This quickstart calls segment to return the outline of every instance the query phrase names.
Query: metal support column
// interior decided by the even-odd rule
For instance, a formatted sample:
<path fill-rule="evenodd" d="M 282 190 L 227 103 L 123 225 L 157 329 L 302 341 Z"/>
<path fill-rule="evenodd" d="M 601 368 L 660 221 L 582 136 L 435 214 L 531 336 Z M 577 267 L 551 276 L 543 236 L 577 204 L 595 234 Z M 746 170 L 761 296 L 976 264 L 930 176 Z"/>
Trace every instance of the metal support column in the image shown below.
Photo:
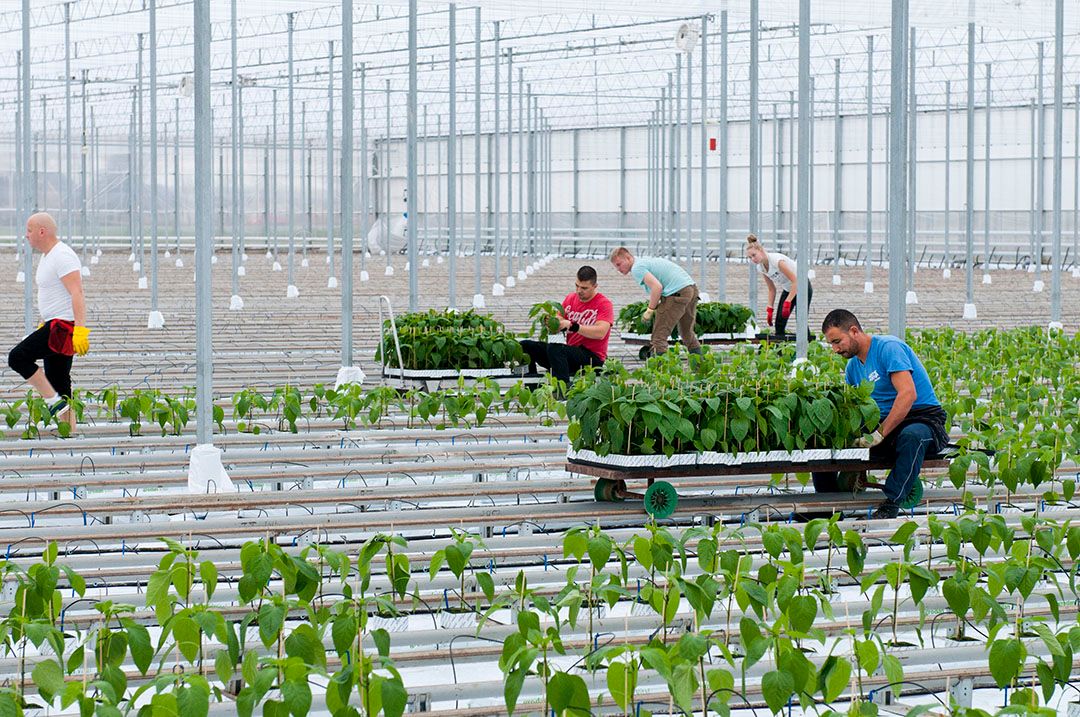
<path fill-rule="evenodd" d="M 811 218 L 810 194 L 811 174 L 812 169 L 810 153 L 811 118 L 810 91 L 810 0 L 799 0 L 799 82 L 798 86 L 799 94 L 798 171 L 798 248 L 796 260 L 797 266 L 797 294 L 804 297 L 809 289 L 808 271 L 810 266 L 809 247 L 809 238 Z M 796 301 L 796 353 L 798 358 L 805 358 L 808 351 L 808 307 L 805 301 Z"/>
<path fill-rule="evenodd" d="M 452 308 L 456 307 L 456 275 L 457 233 L 457 166 L 456 162 L 457 140 L 456 120 L 457 108 L 456 75 L 457 68 L 456 57 L 456 4 L 452 2 L 449 6 L 449 36 L 448 45 L 449 81 L 448 114 L 447 167 L 447 218 L 449 269 L 448 284 L 448 306 Z M 410 271 L 415 273 L 416 269 L 410 257 Z"/>
<path fill-rule="evenodd" d="M 341 109 L 342 115 L 340 203 L 342 216 L 341 223 L 341 367 L 345 369 L 353 366 L 353 242 L 354 238 L 353 185 L 353 134 L 354 112 L 353 79 L 353 13 L 352 0 L 342 0 L 342 98 Z M 361 178 L 362 213 L 366 217 L 366 173 L 362 169 Z M 361 148 L 362 166 L 367 164 L 367 156 L 362 134 Z M 362 109 L 365 93 L 361 92 Z M 361 228 L 363 238 L 364 225 L 362 221 Z M 367 250 L 363 246 L 362 255 Z"/>
<path fill-rule="evenodd" d="M 907 117 L 906 113 L 905 90 L 907 71 L 906 36 L 906 21 L 908 0 L 892 0 L 890 90 L 888 158 L 888 231 L 889 253 L 889 333 L 901 338 L 905 335 L 906 314 L 905 307 L 905 278 L 904 263 L 906 251 L 906 192 L 907 188 L 905 170 Z"/>
<path fill-rule="evenodd" d="M 210 181 L 195 181 L 196 305 L 196 422 L 197 444 L 208 444 L 212 442 L 212 385 L 213 353 L 211 259 L 213 237 L 212 216 L 213 196 Z M 210 100 L 210 54 L 211 32 L 209 0 L 194 0 L 194 178 L 209 177 L 213 170 L 213 142 Z"/>
<path fill-rule="evenodd" d="M 1061 327 L 1061 281 L 1062 239 L 1062 171 L 1063 136 L 1062 122 L 1063 118 L 1063 59 L 1064 53 L 1063 20 L 1063 0 L 1055 0 L 1055 29 L 1053 135 L 1052 180 L 1052 244 L 1051 287 L 1051 326 Z"/>
<path fill-rule="evenodd" d="M 835 59 L 834 72 L 834 152 L 833 202 L 834 204 L 832 224 L 834 249 L 833 285 L 840 285 L 842 280 L 839 272 L 841 253 L 841 240 L 840 233 L 841 229 L 842 197 L 842 151 L 843 145 L 842 122 L 840 110 L 840 72 L 841 68 L 840 59 Z"/>
<path fill-rule="evenodd" d="M 475 283 L 479 286 L 481 239 L 482 230 L 481 221 L 481 89 L 481 61 L 482 57 L 481 28 L 481 8 L 477 6 L 474 10 L 475 23 L 474 62 L 474 272 L 477 276 Z M 450 275 L 455 274 L 454 265 L 455 257 L 451 257 Z"/>
<path fill-rule="evenodd" d="M 872 268 L 873 236 L 873 127 L 874 123 L 873 110 L 874 105 L 873 84 L 873 61 L 874 57 L 873 36 L 869 35 L 867 41 L 866 123 L 867 128 L 866 153 L 866 200 L 865 223 L 866 247 L 864 293 L 873 293 L 874 287 Z"/>
<path fill-rule="evenodd" d="M 287 162 L 288 172 L 288 228 L 289 233 L 288 242 L 289 250 L 287 276 L 287 298 L 296 298 L 299 294 L 295 284 L 294 272 L 295 240 L 295 116 L 294 108 L 295 100 L 294 41 L 295 13 L 289 12 L 287 16 L 288 96 L 288 135 L 287 144 L 288 158 Z"/>
<path fill-rule="evenodd" d="M 65 79 L 64 83 L 65 101 L 65 131 L 64 135 L 65 151 L 64 210 L 64 221 L 61 225 L 63 229 L 62 236 L 66 236 L 70 239 L 73 233 L 74 220 L 73 213 L 73 195 L 72 178 L 73 174 L 72 143 L 71 77 L 71 46 L 70 31 L 71 9 L 72 2 L 68 1 L 64 6 Z M 43 146 L 47 143 L 43 135 Z"/>
<path fill-rule="evenodd" d="M 18 121 L 21 131 L 19 142 L 21 153 L 21 168 L 22 210 L 16 224 L 19 234 L 23 236 L 28 213 L 35 209 L 33 180 L 30 170 L 32 148 L 30 112 L 30 0 L 22 0 L 22 46 L 20 58 L 21 75 L 20 110 Z M 22 241 L 22 252 L 24 283 L 24 333 L 29 334 L 33 329 L 33 251 L 24 237 Z"/>
<path fill-rule="evenodd" d="M 760 33 L 759 0 L 750 0 L 750 13 L 749 44 L 750 51 L 749 66 L 749 191 L 748 226 L 749 233 L 757 235 L 759 229 L 760 197 L 760 125 L 759 102 L 759 37 Z M 756 313 L 758 309 L 758 273 L 755 266 L 748 262 L 749 300 L 749 308 Z M 808 104 L 806 110 L 811 111 Z"/>
<path fill-rule="evenodd" d="M 984 142 L 984 231 L 983 280 L 983 284 L 991 284 L 990 265 L 991 252 L 990 243 L 991 211 L 990 197 L 991 165 L 990 161 L 991 145 L 990 135 L 991 125 L 991 81 L 992 73 L 991 62 L 986 63 L 986 100 Z"/>
<path fill-rule="evenodd" d="M 417 116 L 417 0 L 409 0 L 408 39 L 409 54 L 407 107 L 406 116 L 406 202 L 414 202 L 417 184 L 416 151 Z M 409 310 L 415 312 L 418 307 L 418 280 L 417 245 L 414 218 L 410 215 L 406 226 L 408 243 L 409 283 Z M 452 114 L 456 111 L 451 107 Z"/>
<path fill-rule="evenodd" d="M 967 90 L 966 127 L 965 216 L 966 226 L 965 230 L 966 252 L 965 270 L 966 284 L 966 301 L 963 314 L 964 319 L 976 319 L 976 307 L 974 301 L 973 276 L 974 255 L 973 244 L 973 229 L 974 167 L 974 128 L 975 124 L 974 109 L 975 76 L 974 78 L 975 28 L 974 23 L 968 23 Z"/>
<path fill-rule="evenodd" d="M 230 78 L 231 100 L 231 140 L 232 212 L 231 292 L 229 308 L 233 310 L 240 310 L 244 306 L 239 293 L 240 248 L 237 241 L 240 229 L 241 207 L 239 192 L 240 183 L 238 174 L 239 168 L 239 84 L 237 70 L 238 59 L 237 54 L 238 33 L 237 28 L 237 0 L 230 0 L 230 44 L 231 66 Z M 152 106 L 151 117 L 157 117 Z M 152 248 L 155 255 L 152 260 L 156 263 L 156 251 Z M 150 64 L 155 65 L 153 58 Z M 156 293 L 156 287 L 151 293 Z"/>
<path fill-rule="evenodd" d="M 720 14 L 720 72 L 719 91 L 720 101 L 718 134 L 719 170 L 718 207 L 719 269 L 717 301 L 722 302 L 726 301 L 726 286 L 727 260 L 726 255 L 728 224 L 728 57 L 728 10 L 723 10 Z"/>
<path fill-rule="evenodd" d="M 708 133 L 707 126 L 709 117 L 708 112 L 708 16 L 702 16 L 701 23 L 700 121 L 700 152 L 701 156 L 700 177 L 700 217 L 699 222 L 701 263 L 699 279 L 699 286 L 701 291 L 707 291 L 706 272 L 708 201 L 707 183 L 708 173 Z"/>
<path fill-rule="evenodd" d="M 334 227 L 335 206 L 334 201 L 335 180 L 334 125 L 334 42 L 330 40 L 329 45 L 327 94 L 328 98 L 326 151 L 326 225 L 328 288 L 336 288 L 337 282 L 335 260 Z M 309 189 L 309 203 L 311 193 Z"/>
<path fill-rule="evenodd" d="M 1046 132 L 1044 82 L 1045 45 L 1043 41 L 1038 41 L 1037 102 L 1035 109 L 1036 125 L 1035 177 L 1036 198 L 1034 212 L 1033 254 L 1035 278 L 1033 289 L 1037 292 L 1043 291 L 1044 283 L 1041 278 L 1043 258 L 1043 240 L 1045 216 L 1045 164 Z"/>
<path fill-rule="evenodd" d="M 945 126 L 944 149 L 944 240 L 943 277 L 948 279 L 951 275 L 951 248 L 950 244 L 951 222 L 951 87 L 951 80 L 945 80 Z"/>

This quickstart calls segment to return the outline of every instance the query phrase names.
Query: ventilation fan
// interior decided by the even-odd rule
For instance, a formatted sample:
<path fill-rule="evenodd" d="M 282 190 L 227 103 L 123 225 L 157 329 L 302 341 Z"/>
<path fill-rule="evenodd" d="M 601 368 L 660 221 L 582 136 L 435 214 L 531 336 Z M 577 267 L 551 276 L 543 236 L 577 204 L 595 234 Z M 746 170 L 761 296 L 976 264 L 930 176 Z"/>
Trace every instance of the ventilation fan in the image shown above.
<path fill-rule="evenodd" d="M 192 76 L 188 75 L 181 76 L 178 86 L 178 94 L 182 97 L 189 98 L 193 95 L 194 87 L 194 81 Z"/>
<path fill-rule="evenodd" d="M 689 54 L 693 52 L 699 37 L 699 31 L 688 23 L 683 23 L 678 29 L 675 35 L 675 44 L 677 49 L 682 52 Z"/>

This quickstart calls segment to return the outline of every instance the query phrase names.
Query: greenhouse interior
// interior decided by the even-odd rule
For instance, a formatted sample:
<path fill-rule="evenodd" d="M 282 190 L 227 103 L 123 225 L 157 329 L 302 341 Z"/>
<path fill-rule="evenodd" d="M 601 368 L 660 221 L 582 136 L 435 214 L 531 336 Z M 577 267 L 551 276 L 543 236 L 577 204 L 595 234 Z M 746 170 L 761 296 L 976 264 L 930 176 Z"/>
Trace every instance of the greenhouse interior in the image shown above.
<path fill-rule="evenodd" d="M 838 0 L 357 2 L 340 0 L 7 0 L 0 7 L 0 278 L 0 343 L 10 354 L 0 390 L 1 715 L 481 716 L 1080 715 L 1080 20 L 1080 5 L 1062 0 Z"/>

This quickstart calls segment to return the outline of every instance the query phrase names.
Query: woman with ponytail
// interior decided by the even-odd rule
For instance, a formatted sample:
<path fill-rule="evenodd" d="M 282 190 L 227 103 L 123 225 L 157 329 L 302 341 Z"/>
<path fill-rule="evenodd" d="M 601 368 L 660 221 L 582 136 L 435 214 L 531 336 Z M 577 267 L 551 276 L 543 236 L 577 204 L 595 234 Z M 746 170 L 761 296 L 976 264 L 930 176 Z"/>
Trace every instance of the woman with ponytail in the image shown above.
<path fill-rule="evenodd" d="M 755 235 L 751 234 L 747 237 L 746 254 L 755 265 L 767 284 L 769 292 L 767 311 L 767 322 L 770 327 L 775 326 L 775 334 L 780 337 L 784 335 L 788 320 L 795 308 L 798 285 L 796 273 L 796 264 L 790 257 L 778 252 L 767 252 Z M 806 302 L 807 310 L 812 299 L 813 291 L 808 279 Z M 777 300 L 777 288 L 781 294 Z"/>

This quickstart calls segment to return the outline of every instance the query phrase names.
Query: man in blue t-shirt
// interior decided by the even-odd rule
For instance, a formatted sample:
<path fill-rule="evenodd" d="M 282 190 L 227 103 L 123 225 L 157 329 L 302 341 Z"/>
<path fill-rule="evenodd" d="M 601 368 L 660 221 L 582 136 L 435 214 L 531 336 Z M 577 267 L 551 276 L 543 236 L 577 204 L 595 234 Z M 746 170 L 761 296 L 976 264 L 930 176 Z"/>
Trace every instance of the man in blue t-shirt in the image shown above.
<path fill-rule="evenodd" d="M 916 486 L 925 455 L 940 452 L 948 442 L 947 417 L 937 398 L 925 368 L 908 345 L 898 338 L 886 335 L 878 336 L 864 333 L 858 320 L 849 310 L 837 309 L 827 315 L 821 328 L 833 351 L 848 359 L 845 379 L 848 384 L 857 386 L 866 380 L 875 384 L 871 395 L 880 409 L 881 423 L 873 433 L 862 437 L 855 444 L 870 449 L 872 459 L 894 459 L 894 466 L 885 483 L 886 500 L 875 511 L 874 518 L 895 518 L 899 512 L 899 504 Z M 838 490 L 836 473 L 814 473 L 814 486 L 820 493 Z"/>
<path fill-rule="evenodd" d="M 610 260 L 617 270 L 624 275 L 630 274 L 649 295 L 647 309 L 642 318 L 647 323 L 652 321 L 650 348 L 653 355 L 665 352 L 668 348 L 668 339 L 677 324 L 680 340 L 691 353 L 701 353 L 695 330 L 697 305 L 700 299 L 698 288 L 688 273 L 676 264 L 666 259 L 654 257 L 634 257 L 626 247 L 620 247 L 611 254 Z"/>

